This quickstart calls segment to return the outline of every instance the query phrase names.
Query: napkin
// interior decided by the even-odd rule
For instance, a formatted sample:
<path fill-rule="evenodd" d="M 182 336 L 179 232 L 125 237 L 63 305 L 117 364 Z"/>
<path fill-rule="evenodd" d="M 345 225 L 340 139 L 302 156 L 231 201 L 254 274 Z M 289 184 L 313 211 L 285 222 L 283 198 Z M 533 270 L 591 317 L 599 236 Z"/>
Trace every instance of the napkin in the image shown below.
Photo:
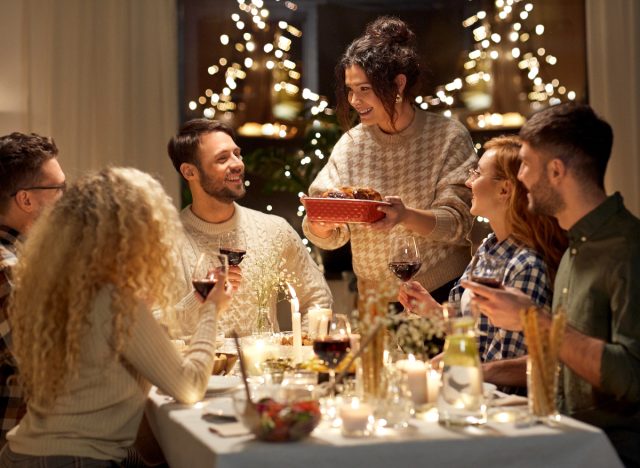
<path fill-rule="evenodd" d="M 222 437 L 233 437 L 247 435 L 251 433 L 242 423 L 229 421 L 230 422 L 218 423 L 210 423 L 209 428 L 210 431 L 213 432 Z"/>
<path fill-rule="evenodd" d="M 491 401 L 491 406 L 494 407 L 506 406 L 510 406 L 527 405 L 528 401 L 527 397 L 516 395 L 506 395 L 502 397 L 495 398 Z"/>

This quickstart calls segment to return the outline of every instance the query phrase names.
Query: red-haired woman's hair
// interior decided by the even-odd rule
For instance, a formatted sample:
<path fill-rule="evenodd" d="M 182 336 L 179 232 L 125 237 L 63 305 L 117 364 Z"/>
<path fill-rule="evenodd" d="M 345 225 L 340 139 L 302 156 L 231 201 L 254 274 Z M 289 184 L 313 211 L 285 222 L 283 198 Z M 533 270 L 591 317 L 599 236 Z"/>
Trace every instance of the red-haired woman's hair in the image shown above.
<path fill-rule="evenodd" d="M 532 214 L 528 208 L 527 189 L 517 178 L 521 162 L 519 152 L 522 142 L 517 136 L 500 136 L 487 141 L 483 146 L 486 151 L 491 150 L 495 151 L 495 176 L 511 182 L 513 186 L 513 193 L 510 199 L 506 214 L 507 225 L 511 227 L 512 231 L 511 237 L 519 243 L 535 250 L 542 256 L 547 266 L 552 285 L 561 258 L 568 245 L 567 237 L 554 218 L 548 216 Z"/>

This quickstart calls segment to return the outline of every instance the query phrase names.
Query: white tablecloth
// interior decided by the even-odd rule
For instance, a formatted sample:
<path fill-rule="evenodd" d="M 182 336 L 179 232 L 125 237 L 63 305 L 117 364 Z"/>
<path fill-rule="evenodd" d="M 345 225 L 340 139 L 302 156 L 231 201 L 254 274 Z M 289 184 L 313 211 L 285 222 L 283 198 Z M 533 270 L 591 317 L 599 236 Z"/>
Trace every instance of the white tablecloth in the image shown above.
<path fill-rule="evenodd" d="M 386 468 L 408 466 L 442 466 L 451 467 L 476 465 L 502 467 L 508 466 L 529 467 L 551 466 L 555 467 L 622 467 L 621 463 L 605 434 L 598 429 L 569 418 L 563 418 L 559 429 L 538 425 L 527 428 L 515 428 L 511 423 L 490 423 L 481 428 L 446 428 L 435 422 L 416 420 L 412 421 L 413 430 L 387 436 L 358 439 L 344 439 L 336 429 L 331 429 L 322 425 L 315 430 L 310 438 L 297 443 L 268 443 L 257 441 L 251 436 L 223 438 L 211 432 L 208 423 L 202 417 L 201 403 L 193 407 L 176 404 L 170 397 L 159 395 L 153 388 L 147 407 L 147 418 L 171 468 L 241 468 L 253 466 L 281 468 L 286 467 L 349 467 Z"/>

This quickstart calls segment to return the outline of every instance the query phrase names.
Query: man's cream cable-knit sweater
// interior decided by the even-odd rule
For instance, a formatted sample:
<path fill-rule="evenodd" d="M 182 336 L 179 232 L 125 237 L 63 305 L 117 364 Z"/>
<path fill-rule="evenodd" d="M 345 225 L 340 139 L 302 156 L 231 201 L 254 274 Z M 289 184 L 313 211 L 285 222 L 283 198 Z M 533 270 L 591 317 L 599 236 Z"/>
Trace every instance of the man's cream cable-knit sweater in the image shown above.
<path fill-rule="evenodd" d="M 247 253 L 241 264 L 243 279 L 238 291 L 234 293 L 229 308 L 218 317 L 218 330 L 223 330 L 228 337 L 234 328 L 241 335 L 251 334 L 257 317 L 258 306 L 255 291 L 267 275 L 277 275 L 278 271 L 264 271 L 264 258 L 273 254 L 283 265 L 299 282 L 296 292 L 300 302 L 300 309 L 304 317 L 307 310 L 314 306 L 330 307 L 332 302 L 331 293 L 322 273 L 309 254 L 297 233 L 282 217 L 266 214 L 235 204 L 235 213 L 229 220 L 222 223 L 209 223 L 195 216 L 188 205 L 181 213 L 181 218 L 187 234 L 188 241 L 182 250 L 182 256 L 184 275 L 184 283 L 180 286 L 185 297 L 177 307 L 181 319 L 184 333 L 189 334 L 192 323 L 195 324 L 199 315 L 199 304 L 195 298 L 191 281 L 192 270 L 201 252 L 211 251 L 218 252 L 220 234 L 233 230 L 242 230 L 246 235 Z M 275 320 L 276 295 L 269 302 L 270 314 L 277 330 L 278 326 Z"/>
<path fill-rule="evenodd" d="M 306 235 L 315 245 L 325 249 L 336 249 L 351 240 L 354 271 L 359 281 L 388 282 L 394 279 L 387 265 L 390 238 L 397 235 L 416 235 L 423 264 L 415 278 L 429 290 L 433 290 L 459 276 L 469 262 L 470 250 L 465 236 L 471 228 L 472 218 L 469 212 L 470 190 L 464 185 L 470 168 L 475 166 L 477 159 L 469 134 L 459 122 L 434 114 L 417 110 L 414 119 L 410 126 L 398 134 L 385 134 L 376 126 L 358 125 L 342 136 L 334 148 L 329 160 L 310 187 L 309 193 L 316 196 L 330 188 L 344 186 L 368 186 L 378 191 L 384 196 L 400 196 L 406 206 L 431 211 L 436 215 L 436 229 L 427 237 L 418 236 L 399 225 L 387 232 L 378 232 L 360 224 L 349 224 L 347 230 L 341 229 L 325 240 L 310 233 L 305 217 L 303 228 Z"/>

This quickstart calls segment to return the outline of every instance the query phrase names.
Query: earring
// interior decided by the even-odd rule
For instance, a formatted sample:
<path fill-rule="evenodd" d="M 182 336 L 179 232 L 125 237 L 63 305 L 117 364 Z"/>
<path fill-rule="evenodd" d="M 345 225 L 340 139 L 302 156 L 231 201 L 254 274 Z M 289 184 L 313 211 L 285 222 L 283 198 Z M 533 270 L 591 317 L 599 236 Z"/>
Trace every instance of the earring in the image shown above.
<path fill-rule="evenodd" d="M 397 103 L 401 103 L 403 100 L 402 96 L 398 93 L 396 96 L 395 101 Z"/>

